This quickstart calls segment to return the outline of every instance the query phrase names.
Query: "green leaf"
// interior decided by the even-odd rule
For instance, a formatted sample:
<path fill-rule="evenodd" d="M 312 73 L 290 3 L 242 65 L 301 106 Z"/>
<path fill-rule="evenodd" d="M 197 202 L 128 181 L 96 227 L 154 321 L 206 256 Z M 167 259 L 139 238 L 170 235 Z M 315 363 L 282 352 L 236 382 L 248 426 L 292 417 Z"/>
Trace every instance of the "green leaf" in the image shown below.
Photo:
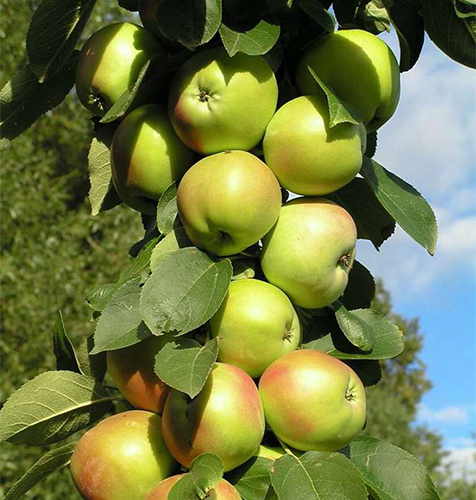
<path fill-rule="evenodd" d="M 77 357 L 80 368 L 82 374 L 95 378 L 97 381 L 102 382 L 106 373 L 107 365 L 106 352 L 102 352 L 94 355 L 90 353 L 94 350 L 94 339 L 92 335 L 90 335 L 80 343 L 77 352 Z"/>
<path fill-rule="evenodd" d="M 158 242 L 159 238 L 157 237 L 152 237 L 140 251 L 137 257 L 133 258 L 131 264 L 121 274 L 118 281 L 119 286 L 135 278 L 142 278 L 141 281 L 144 281 L 148 276 L 150 265 L 151 256 L 154 249 Z"/>
<path fill-rule="evenodd" d="M 88 155 L 88 164 L 90 184 L 89 199 L 91 206 L 91 212 L 92 216 L 96 216 L 103 210 L 111 209 L 122 202 L 113 186 L 111 169 L 110 150 L 114 133 L 117 128 L 116 124 L 112 125 L 99 127 L 95 130 Z"/>
<path fill-rule="evenodd" d="M 374 279 L 369 270 L 358 261 L 354 261 L 354 263 L 349 274 L 348 283 L 343 295 L 340 300 L 348 310 L 369 308 L 374 297 L 376 288 Z"/>
<path fill-rule="evenodd" d="M 436 250 L 437 234 L 437 224 L 435 216 L 430 206 L 427 202 L 415 188 L 371 159 L 365 158 L 361 171 L 361 173 L 372 189 L 382 205 L 407 234 L 428 251 L 433 256 Z"/>
<path fill-rule="evenodd" d="M 79 52 L 75 51 L 57 74 L 54 79 L 48 79 L 41 83 L 37 79 L 29 65 L 20 70 L 0 91 L 0 113 L 1 117 L 0 126 L 0 149 L 8 146 L 9 142 L 24 132 L 41 116 L 54 108 L 62 102 L 73 86 L 75 81 L 75 69 Z"/>
<path fill-rule="evenodd" d="M 110 396 L 106 389 L 93 378 L 67 371 L 51 371 L 42 374 L 29 381 L 11 395 L 0 412 L 0 443 L 5 440 L 15 444 L 40 445 L 51 444 L 61 440 L 99 420 L 108 410 L 111 403 L 115 398 Z"/>
<path fill-rule="evenodd" d="M 423 6 L 421 13 L 423 17 L 425 29 L 431 40 L 447 55 L 454 60 L 464 65 L 474 69 L 476 68 L 476 17 L 471 16 L 463 18 L 459 17 L 451 0 L 422 0 Z"/>
<path fill-rule="evenodd" d="M 210 319 L 220 306 L 227 292 L 232 274 L 232 267 L 229 259 L 215 260 L 199 250 L 193 247 L 180 249 L 166 257 L 160 263 L 144 286 L 141 297 L 142 318 L 154 334 L 159 334 L 174 332 L 185 334 L 197 328 Z"/>
<path fill-rule="evenodd" d="M 355 466 L 343 455 L 339 453 L 333 453 L 312 451 L 306 453 L 299 458 L 293 455 L 288 454 L 275 461 L 274 467 L 271 471 L 272 484 L 280 500 L 336 500 L 367 500 L 367 491 L 360 474 Z"/>
<path fill-rule="evenodd" d="M 157 18 L 160 30 L 165 37 L 177 41 L 186 47 L 191 50 L 210 41 L 217 32 L 220 26 L 222 17 L 222 0 L 163 0 L 158 4 L 157 11 Z"/>
<path fill-rule="evenodd" d="M 335 307 L 335 311 L 336 319 L 342 331 L 348 340 L 356 347 L 363 351 L 369 351 L 373 348 L 375 340 L 374 330 L 358 315 L 353 312 L 348 311 L 342 303 L 336 300 Z"/>
<path fill-rule="evenodd" d="M 118 0 L 118 2 L 119 6 L 131 12 L 137 12 L 138 10 L 138 0 Z"/>
<path fill-rule="evenodd" d="M 335 29 L 335 24 L 336 22 L 332 14 L 322 5 L 316 0 L 299 0 L 299 4 L 302 10 L 310 17 L 329 33 L 333 33 Z"/>
<path fill-rule="evenodd" d="M 222 23 L 219 30 L 220 36 L 224 46 L 230 56 L 233 57 L 238 51 L 253 56 L 263 55 L 270 51 L 279 39 L 280 33 L 280 28 L 279 19 L 274 16 L 268 16 L 245 28 L 239 28 L 228 24 Z"/>
<path fill-rule="evenodd" d="M 325 85 L 310 66 L 307 67 L 312 76 L 323 91 L 328 102 L 329 110 L 329 127 L 331 128 L 341 123 L 346 123 L 359 124 L 363 121 L 358 113 L 338 98 L 333 91 L 331 87 Z"/>
<path fill-rule="evenodd" d="M 345 360 L 344 363 L 351 367 L 357 374 L 365 387 L 374 386 L 380 381 L 382 377 L 382 373 L 379 361 L 377 360 L 366 360 L 360 359 L 358 360 Z"/>
<path fill-rule="evenodd" d="M 67 370 L 78 373 L 82 373 L 81 372 L 74 348 L 66 332 L 62 316 L 61 311 L 58 311 L 58 317 L 53 329 L 53 347 L 56 360 L 56 368 L 58 371 L 63 370 Z"/>
<path fill-rule="evenodd" d="M 31 68 L 41 83 L 48 77 L 55 75 L 66 64 L 77 44 L 93 10 L 97 0 L 43 0 L 33 14 L 26 40 L 26 47 Z"/>
<path fill-rule="evenodd" d="M 327 198 L 339 204 L 348 211 L 356 223 L 358 238 L 371 241 L 377 250 L 393 233 L 395 228 L 395 222 L 393 218 L 382 205 L 372 189 L 364 179 L 360 178 L 355 178 L 347 185 L 333 193 L 326 195 Z"/>
<path fill-rule="evenodd" d="M 376 35 L 384 31 L 390 32 L 391 28 L 391 24 L 387 8 L 386 8 L 384 0 L 373 0 L 361 3 L 357 11 L 357 18 L 360 19 L 364 29 Z"/>
<path fill-rule="evenodd" d="M 169 386 L 180 391 L 185 393 L 193 398 L 202 390 L 217 358 L 218 354 L 218 340 L 214 339 L 208 342 L 202 347 L 197 341 L 186 338 L 180 338 L 169 342 L 158 352 L 155 362 L 155 372 L 160 379 Z"/>
<path fill-rule="evenodd" d="M 270 471 L 274 462 L 266 458 L 258 457 L 254 457 L 237 468 L 236 468 L 226 474 L 226 479 L 237 489 L 243 500 L 265 500 L 271 485 L 271 480 Z"/>
<path fill-rule="evenodd" d="M 164 259 L 166 257 L 172 253 L 182 248 L 192 247 L 193 245 L 188 238 L 183 227 L 179 226 L 174 229 L 161 240 L 154 248 L 151 255 L 150 266 L 152 273 Z"/>
<path fill-rule="evenodd" d="M 209 492 L 217 487 L 223 477 L 224 469 L 223 462 L 217 455 L 210 453 L 203 453 L 194 459 L 191 465 L 191 476 L 196 488 L 208 496 Z"/>
<path fill-rule="evenodd" d="M 52 450 L 45 454 L 17 481 L 14 484 L 6 494 L 3 500 L 17 500 L 20 498 L 34 486 L 52 473 L 59 469 L 68 465 L 77 443 L 73 442 Z"/>
<path fill-rule="evenodd" d="M 191 474 L 186 474 L 171 488 L 167 496 L 167 500 L 203 500 L 196 488 L 192 478 Z"/>
<path fill-rule="evenodd" d="M 417 459 L 403 450 L 395 446 L 370 437 L 358 436 L 350 445 L 350 459 L 360 471 L 371 495 L 378 500 L 399 500 L 403 499 L 414 500 L 438 500 L 439 496 L 428 471 Z"/>
<path fill-rule="evenodd" d="M 179 219 L 177 204 L 177 184 L 174 182 L 169 186 L 161 196 L 158 202 L 157 211 L 157 225 L 160 232 L 165 235 L 171 232 Z"/>
<path fill-rule="evenodd" d="M 420 56 L 424 41 L 424 23 L 420 13 L 421 6 L 420 2 L 413 0 L 383 0 L 386 6 L 390 15 L 390 20 L 396 31 L 399 40 L 400 50 L 400 71 L 403 72 L 410 70 L 416 63 Z"/>
<path fill-rule="evenodd" d="M 364 352 L 351 344 L 340 329 L 335 318 L 313 318 L 313 323 L 306 329 L 306 338 L 302 347 L 306 349 L 316 349 L 343 360 L 358 359 L 369 359 L 373 360 L 388 359 L 398 356 L 404 350 L 404 336 L 397 326 L 389 321 L 383 314 L 369 309 L 353 310 L 353 315 L 357 316 L 366 323 L 368 327 L 372 332 L 374 339 L 374 344 L 371 350 Z"/>
<path fill-rule="evenodd" d="M 119 287 L 106 307 L 100 317 L 95 330 L 94 337 L 94 348 L 90 354 L 97 354 L 104 351 L 113 350 L 133 345 L 150 336 L 150 332 L 145 326 L 142 321 L 140 309 L 140 297 L 141 293 L 140 282 L 140 278 L 134 278 Z"/>
<path fill-rule="evenodd" d="M 117 283 L 109 283 L 105 284 L 99 285 L 87 294 L 86 300 L 89 306 L 95 311 L 102 312 L 106 307 L 111 300 L 118 287 Z"/>

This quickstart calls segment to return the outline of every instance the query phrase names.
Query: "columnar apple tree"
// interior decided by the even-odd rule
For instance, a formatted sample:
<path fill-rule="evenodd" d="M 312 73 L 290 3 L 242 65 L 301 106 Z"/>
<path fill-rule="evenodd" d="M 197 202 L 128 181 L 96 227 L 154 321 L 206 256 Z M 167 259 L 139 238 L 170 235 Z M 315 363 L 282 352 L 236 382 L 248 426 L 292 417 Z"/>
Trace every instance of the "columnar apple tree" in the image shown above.
<path fill-rule="evenodd" d="M 89 155 L 92 217 L 123 203 L 142 214 L 144 238 L 130 245 L 130 264 L 115 281 L 84 292 L 96 323 L 94 334 L 76 349 L 69 339 L 60 313 L 52 333 L 58 370 L 42 373 L 12 394 L 0 412 L 0 439 L 21 445 L 52 445 L 85 431 L 76 441 L 52 447 L 7 493 L 6 500 L 16 500 L 52 471 L 69 465 L 76 490 L 87 500 L 301 499 L 312 500 L 436 500 L 439 496 L 424 466 L 403 450 L 365 435 L 366 406 L 365 387 L 379 383 L 379 360 L 397 356 L 404 350 L 404 335 L 385 317 L 369 308 L 376 290 L 371 272 L 356 260 L 356 239 L 370 240 L 377 251 L 393 233 L 397 224 L 432 256 L 436 249 L 437 223 L 429 205 L 416 189 L 374 160 L 378 131 L 393 116 L 400 98 L 400 73 L 410 70 L 419 60 L 425 32 L 442 51 L 461 64 L 476 67 L 476 6 L 469 0 L 119 0 L 119 5 L 135 14 L 137 23 L 108 24 L 83 44 L 82 35 L 96 0 L 43 0 L 33 15 L 25 44 L 29 62 L 1 90 L 1 147 L 6 147 L 40 116 L 56 107 L 71 90 L 91 113 L 94 129 Z M 400 43 L 400 62 L 378 34 L 395 29 Z"/>

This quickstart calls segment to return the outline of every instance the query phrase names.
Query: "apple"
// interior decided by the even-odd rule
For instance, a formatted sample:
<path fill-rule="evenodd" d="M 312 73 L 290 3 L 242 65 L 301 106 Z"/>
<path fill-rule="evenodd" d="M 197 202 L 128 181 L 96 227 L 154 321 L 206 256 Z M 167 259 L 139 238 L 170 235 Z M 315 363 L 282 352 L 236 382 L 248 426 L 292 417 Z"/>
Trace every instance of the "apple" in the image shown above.
<path fill-rule="evenodd" d="M 274 225 L 279 215 L 282 198 L 280 186 L 274 174 L 260 159 L 250 153 L 243 151 L 226 151 L 202 159 L 188 170 L 180 183 L 177 194 L 178 210 L 187 235 L 194 245 L 218 256 L 226 256 L 241 252 L 261 239 Z"/>
<path fill-rule="evenodd" d="M 283 187 L 295 193 L 305 195 L 323 195 L 336 191 L 351 181 L 360 170 L 366 145 L 366 130 L 362 124 L 341 123 L 330 129 L 328 105 L 326 98 L 320 95 L 298 97 L 288 102 L 278 110 L 269 123 L 263 143 L 265 162 L 274 173 Z"/>
<path fill-rule="evenodd" d="M 81 51 L 76 70 L 76 88 L 79 99 L 84 106 L 95 115 L 103 116 L 126 90 L 130 88 L 136 81 L 143 65 L 155 54 L 165 56 L 162 48 L 154 36 L 145 29 L 129 22 L 111 24 L 101 29 L 90 37 L 86 42 Z"/>
<path fill-rule="evenodd" d="M 301 329 L 299 319 L 290 300 L 280 289 L 268 283 L 254 279 L 243 279 L 231 283 L 227 295 L 216 313 L 210 321 L 211 336 L 220 338 L 218 360 L 237 366 L 242 369 L 252 377 L 259 377 L 270 364 L 281 356 L 297 348 L 301 337 Z"/>
<path fill-rule="evenodd" d="M 236 489 L 229 482 L 222 478 L 217 487 L 209 491 L 206 497 L 212 500 L 241 500 L 241 497 Z M 168 500 L 168 495 L 173 486 L 187 474 L 179 474 L 170 477 L 160 482 L 147 496 L 144 500 Z"/>
<path fill-rule="evenodd" d="M 161 417 L 151 412 L 133 410 L 109 417 L 99 423 L 80 438 L 71 459 L 70 468 L 74 484 L 84 500 L 142 500 L 157 483 L 177 471 L 179 467 L 166 448 L 161 431 Z"/>
<path fill-rule="evenodd" d="M 378 37 L 364 30 L 353 29 L 351 30 L 341 30 L 323 37 L 316 41 L 305 53 L 298 66 L 296 79 L 301 95 L 321 94 L 322 91 L 308 69 L 309 66 L 323 82 L 343 101 L 359 112 L 368 132 L 375 131 L 391 118 L 395 111 L 400 97 L 400 74 L 398 62 L 390 48 Z"/>
<path fill-rule="evenodd" d="M 305 308 L 322 308 L 330 305 L 342 295 L 348 283 L 348 276 L 354 261 L 357 230 L 353 219 L 344 208 L 324 198 L 312 197 L 302 197 L 288 202 L 282 207 L 278 221 L 271 231 L 263 239 L 263 250 L 260 257 L 262 269 L 268 281 L 284 291 L 295 305 Z"/>
<path fill-rule="evenodd" d="M 166 108 L 158 104 L 149 104 L 136 109 L 126 116 L 115 132 L 111 148 L 111 164 L 114 184 L 119 195 L 124 202 L 136 210 L 148 214 L 153 214 L 157 211 L 154 202 L 158 200 L 169 185 L 180 178 L 193 163 L 195 154 L 181 142 L 170 124 Z"/>
<path fill-rule="evenodd" d="M 258 448 L 264 435 L 265 425 L 263 410 L 258 390 L 251 377 L 238 367 L 223 363 L 215 363 L 202 391 L 193 399 L 181 392 L 173 389 L 167 398 L 163 414 L 162 427 L 165 442 L 172 455 L 184 466 L 189 468 L 194 458 L 205 452 L 214 453 L 220 457 L 224 465 L 224 470 L 228 471 L 237 467 L 252 457 Z"/>
<path fill-rule="evenodd" d="M 169 114 L 174 129 L 185 144 L 199 153 L 205 155 L 233 149 L 249 150 L 258 144 L 264 135 L 266 128 L 276 109 L 278 94 L 278 88 L 275 76 L 267 62 L 261 57 L 238 53 L 231 58 L 223 47 L 198 52 L 184 63 L 172 80 L 169 97 Z"/>
<path fill-rule="evenodd" d="M 259 389 L 265 412 L 266 420 L 275 434 L 283 441 L 296 449 L 304 451 L 336 451 L 346 446 L 359 434 L 364 425 L 366 417 L 366 401 L 364 385 L 354 371 L 343 362 L 331 356 L 315 350 L 299 350 L 287 354 L 274 362 L 263 374 L 259 383 Z"/>
<path fill-rule="evenodd" d="M 136 408 L 161 414 L 170 388 L 157 377 L 154 370 L 156 354 L 165 344 L 173 338 L 170 334 L 157 337 L 152 336 L 135 345 L 107 352 L 107 369 L 112 379 L 124 397 Z"/>

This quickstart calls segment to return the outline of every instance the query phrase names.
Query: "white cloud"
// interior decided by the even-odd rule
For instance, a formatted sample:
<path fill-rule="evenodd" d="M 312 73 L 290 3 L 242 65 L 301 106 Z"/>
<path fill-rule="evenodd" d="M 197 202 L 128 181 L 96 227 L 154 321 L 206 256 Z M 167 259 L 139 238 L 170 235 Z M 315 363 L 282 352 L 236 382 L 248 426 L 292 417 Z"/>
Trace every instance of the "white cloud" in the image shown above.
<path fill-rule="evenodd" d="M 458 406 L 449 406 L 439 410 L 434 410 L 424 404 L 420 404 L 418 412 L 418 419 L 431 424 L 449 424 L 456 425 L 465 424 L 468 422 L 469 418 L 468 410 L 464 407 Z"/>
<path fill-rule="evenodd" d="M 476 480 L 476 446 L 464 448 L 452 448 L 445 450 L 449 452 L 448 456 L 443 459 L 443 469 L 448 468 L 453 478 L 466 478 L 466 480 Z"/>

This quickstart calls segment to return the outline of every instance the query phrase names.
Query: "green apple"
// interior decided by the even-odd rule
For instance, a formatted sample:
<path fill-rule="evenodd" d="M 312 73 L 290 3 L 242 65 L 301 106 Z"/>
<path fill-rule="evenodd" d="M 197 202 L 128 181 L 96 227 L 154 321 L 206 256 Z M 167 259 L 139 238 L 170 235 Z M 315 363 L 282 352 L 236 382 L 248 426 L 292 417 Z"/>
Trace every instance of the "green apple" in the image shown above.
<path fill-rule="evenodd" d="M 81 437 L 71 458 L 70 468 L 74 484 L 84 500 L 142 500 L 157 483 L 177 471 L 179 467 L 165 446 L 161 430 L 161 417 L 151 412 L 132 410 L 106 418 Z"/>
<path fill-rule="evenodd" d="M 224 48 L 214 48 L 195 54 L 179 69 L 172 82 L 169 97 L 169 115 L 174 128 L 184 143 L 199 153 L 206 155 L 232 149 L 249 150 L 256 146 L 264 135 L 266 128 L 276 109 L 278 94 L 277 82 L 273 72 L 267 62 L 261 57 L 238 53 L 231 58 Z"/>
<path fill-rule="evenodd" d="M 224 256 L 239 253 L 260 240 L 274 225 L 279 215 L 282 199 L 280 186 L 274 174 L 262 161 L 250 153 L 243 151 L 227 151 L 202 159 L 186 172 L 179 186 L 177 196 L 178 210 L 188 237 L 197 246 L 219 256 Z"/>
<path fill-rule="evenodd" d="M 81 103 L 94 114 L 102 116 L 106 113 L 125 91 L 132 87 L 136 81 L 142 67 L 154 54 L 165 55 L 162 48 L 154 36 L 145 29 L 130 23 L 116 23 L 107 26 L 98 31 L 87 40 L 81 51 L 76 71 L 76 89 Z"/>
<path fill-rule="evenodd" d="M 252 378 L 239 368 L 225 363 L 216 363 L 213 368 L 202 391 L 193 399 L 181 392 L 172 390 L 167 398 L 163 414 L 162 428 L 165 441 L 172 455 L 185 467 L 189 468 L 194 458 L 205 452 L 213 453 L 219 456 L 223 462 L 225 471 L 234 469 L 252 457 L 258 448 L 264 435 L 265 424 L 262 406 L 257 388 Z"/>
<path fill-rule="evenodd" d="M 354 261 L 357 230 L 353 219 L 344 208 L 324 198 L 304 197 L 290 201 L 282 207 L 278 221 L 271 231 L 263 239 L 263 250 L 261 254 L 261 267 L 268 281 L 284 291 L 295 305 L 305 308 L 322 308 L 330 305 L 341 296 L 347 286 L 349 273 Z"/>
<path fill-rule="evenodd" d="M 241 497 L 236 489 L 229 482 L 222 478 L 217 487 L 207 492 L 206 498 L 212 500 L 241 500 Z M 187 474 L 179 474 L 170 477 L 160 482 L 147 496 L 144 500 L 168 500 L 168 495 L 173 486 Z"/>
<path fill-rule="evenodd" d="M 287 354 L 276 361 L 265 371 L 260 380 L 259 389 L 265 412 L 266 420 L 275 434 L 283 441 L 296 449 L 304 451 L 336 451 L 346 446 L 359 434 L 363 427 L 366 419 L 366 401 L 364 385 L 354 371 L 343 362 L 331 356 L 315 350 L 299 350 Z"/>
<path fill-rule="evenodd" d="M 299 97 L 290 101 L 280 108 L 269 123 L 263 143 L 265 162 L 274 173 L 283 187 L 295 193 L 314 196 L 327 194 L 335 191 L 347 184 L 355 177 L 361 168 L 363 156 L 366 146 L 366 130 L 362 124 L 342 123 L 329 129 L 329 115 L 327 99 L 322 96 L 315 95 Z"/>
<path fill-rule="evenodd" d="M 153 336 L 146 339 L 137 344 L 124 348 L 107 352 L 107 369 L 112 379 L 122 394 L 132 406 L 139 409 L 146 410 L 161 414 L 170 388 L 157 377 L 154 370 L 156 353 L 173 337 L 169 335 L 164 335 L 159 337 Z"/>
<path fill-rule="evenodd" d="M 126 116 L 115 132 L 111 148 L 111 164 L 114 184 L 119 195 L 124 202 L 133 208 L 144 213 L 153 214 L 157 211 L 153 201 L 157 201 L 169 185 L 180 178 L 193 163 L 195 154 L 181 142 L 170 123 L 166 108 L 158 104 L 149 104 L 136 109 Z"/>
<path fill-rule="evenodd" d="M 305 53 L 298 66 L 296 79 L 299 90 L 303 95 L 323 93 L 309 71 L 309 66 L 323 82 L 332 89 L 339 98 L 359 112 L 368 132 L 376 130 L 391 118 L 395 111 L 400 97 L 400 75 L 398 63 L 393 53 L 386 43 L 373 34 L 363 30 L 355 29 L 351 30 L 342 30 L 325 36 L 315 42 Z"/>
<path fill-rule="evenodd" d="M 227 294 L 216 314 L 210 319 L 211 336 L 220 338 L 218 360 L 240 367 L 252 377 L 259 377 L 270 364 L 281 356 L 297 348 L 301 337 L 301 331 L 299 319 L 290 300 L 280 289 L 268 283 L 254 279 L 243 279 L 231 283 Z"/>

